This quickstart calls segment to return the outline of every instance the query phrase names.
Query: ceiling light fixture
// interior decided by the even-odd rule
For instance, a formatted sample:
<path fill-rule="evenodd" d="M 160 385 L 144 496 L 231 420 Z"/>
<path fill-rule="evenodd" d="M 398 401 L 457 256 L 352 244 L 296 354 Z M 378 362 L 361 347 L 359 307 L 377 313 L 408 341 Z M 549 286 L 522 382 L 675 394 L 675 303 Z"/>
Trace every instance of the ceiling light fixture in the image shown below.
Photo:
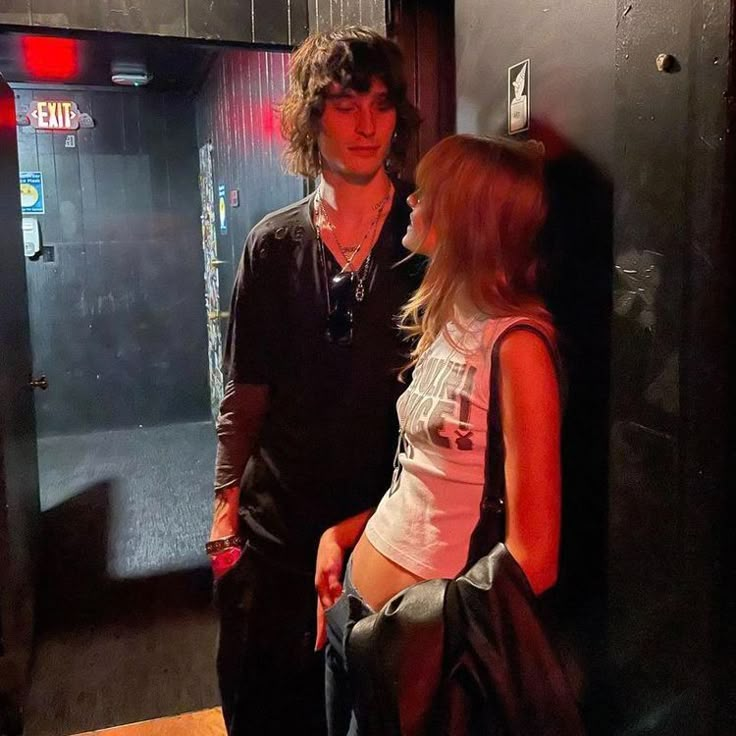
<path fill-rule="evenodd" d="M 118 85 L 139 87 L 147 85 L 153 78 L 153 74 L 149 73 L 144 63 L 139 62 L 121 61 L 111 63 L 111 78 L 113 83 Z"/>

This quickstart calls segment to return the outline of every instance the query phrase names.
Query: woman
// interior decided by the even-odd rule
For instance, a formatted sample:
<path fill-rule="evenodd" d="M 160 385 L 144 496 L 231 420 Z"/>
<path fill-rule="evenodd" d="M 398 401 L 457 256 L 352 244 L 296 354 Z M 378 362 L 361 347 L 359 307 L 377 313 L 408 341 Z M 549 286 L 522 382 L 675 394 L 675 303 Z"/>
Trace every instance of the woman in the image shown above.
<path fill-rule="evenodd" d="M 328 610 L 327 699 L 331 736 L 357 732 L 341 652 L 346 627 L 357 618 L 354 610 L 347 621 L 335 604 L 343 590 L 340 581 L 345 551 L 355 546 L 346 571 L 344 587 L 363 602 L 360 616 L 380 609 L 393 595 L 418 582 L 434 578 L 453 578 L 467 568 L 470 539 L 476 527 L 486 478 L 494 469 L 487 466 L 486 443 L 491 391 L 491 354 L 498 345 L 500 413 L 504 449 L 505 507 L 505 544 L 537 596 L 556 583 L 560 528 L 560 408 L 551 319 L 535 287 L 536 266 L 535 241 L 546 214 L 541 155 L 538 144 L 457 134 L 440 142 L 422 160 L 417 171 L 417 190 L 408 198 L 412 221 L 402 242 L 406 248 L 431 260 L 420 288 L 402 309 L 402 324 L 409 335 L 418 338 L 410 360 L 414 368 L 412 382 L 397 402 L 400 436 L 393 482 L 375 511 L 366 511 L 325 531 L 317 555 L 318 646 L 326 639 L 323 610 Z"/>

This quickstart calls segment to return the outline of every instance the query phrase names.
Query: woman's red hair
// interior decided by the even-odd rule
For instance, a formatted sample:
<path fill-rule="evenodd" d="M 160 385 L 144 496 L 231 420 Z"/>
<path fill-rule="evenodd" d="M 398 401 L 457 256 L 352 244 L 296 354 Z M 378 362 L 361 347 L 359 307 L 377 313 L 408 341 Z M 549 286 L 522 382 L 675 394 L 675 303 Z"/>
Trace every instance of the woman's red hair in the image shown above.
<path fill-rule="evenodd" d="M 417 169 L 417 196 L 421 201 L 427 225 L 436 232 L 437 246 L 420 287 L 402 310 L 401 322 L 406 332 L 419 338 L 412 355 L 412 362 L 416 361 L 454 316 L 455 304 L 469 304 L 480 312 L 493 316 L 525 315 L 548 318 L 548 313 L 536 289 L 537 262 L 536 241 L 547 211 L 543 174 L 543 148 L 541 144 L 467 135 L 454 135 L 440 141 L 422 159 Z"/>

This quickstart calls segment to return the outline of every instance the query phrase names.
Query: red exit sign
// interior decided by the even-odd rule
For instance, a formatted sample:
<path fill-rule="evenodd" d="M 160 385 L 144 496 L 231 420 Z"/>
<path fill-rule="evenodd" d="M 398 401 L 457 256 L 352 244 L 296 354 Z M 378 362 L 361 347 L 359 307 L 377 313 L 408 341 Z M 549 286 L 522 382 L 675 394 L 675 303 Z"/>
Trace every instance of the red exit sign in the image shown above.
<path fill-rule="evenodd" d="M 80 126 L 80 112 L 76 103 L 72 101 L 56 100 L 35 100 L 29 109 L 28 116 L 31 126 L 38 130 L 59 131 L 66 131 L 77 130 Z"/>

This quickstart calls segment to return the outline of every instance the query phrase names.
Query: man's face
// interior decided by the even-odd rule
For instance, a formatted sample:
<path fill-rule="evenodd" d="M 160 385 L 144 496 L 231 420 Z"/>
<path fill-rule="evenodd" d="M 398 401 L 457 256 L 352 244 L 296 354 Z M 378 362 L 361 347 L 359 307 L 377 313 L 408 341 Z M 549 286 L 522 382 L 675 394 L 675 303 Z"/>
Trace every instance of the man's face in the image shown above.
<path fill-rule="evenodd" d="M 334 83 L 328 88 L 324 110 L 320 121 L 318 144 L 322 158 L 323 169 L 340 175 L 352 181 L 370 181 L 381 168 L 389 154 L 392 137 L 396 124 L 396 110 L 388 98 L 386 85 L 374 77 L 368 91 L 362 94 Z"/>

